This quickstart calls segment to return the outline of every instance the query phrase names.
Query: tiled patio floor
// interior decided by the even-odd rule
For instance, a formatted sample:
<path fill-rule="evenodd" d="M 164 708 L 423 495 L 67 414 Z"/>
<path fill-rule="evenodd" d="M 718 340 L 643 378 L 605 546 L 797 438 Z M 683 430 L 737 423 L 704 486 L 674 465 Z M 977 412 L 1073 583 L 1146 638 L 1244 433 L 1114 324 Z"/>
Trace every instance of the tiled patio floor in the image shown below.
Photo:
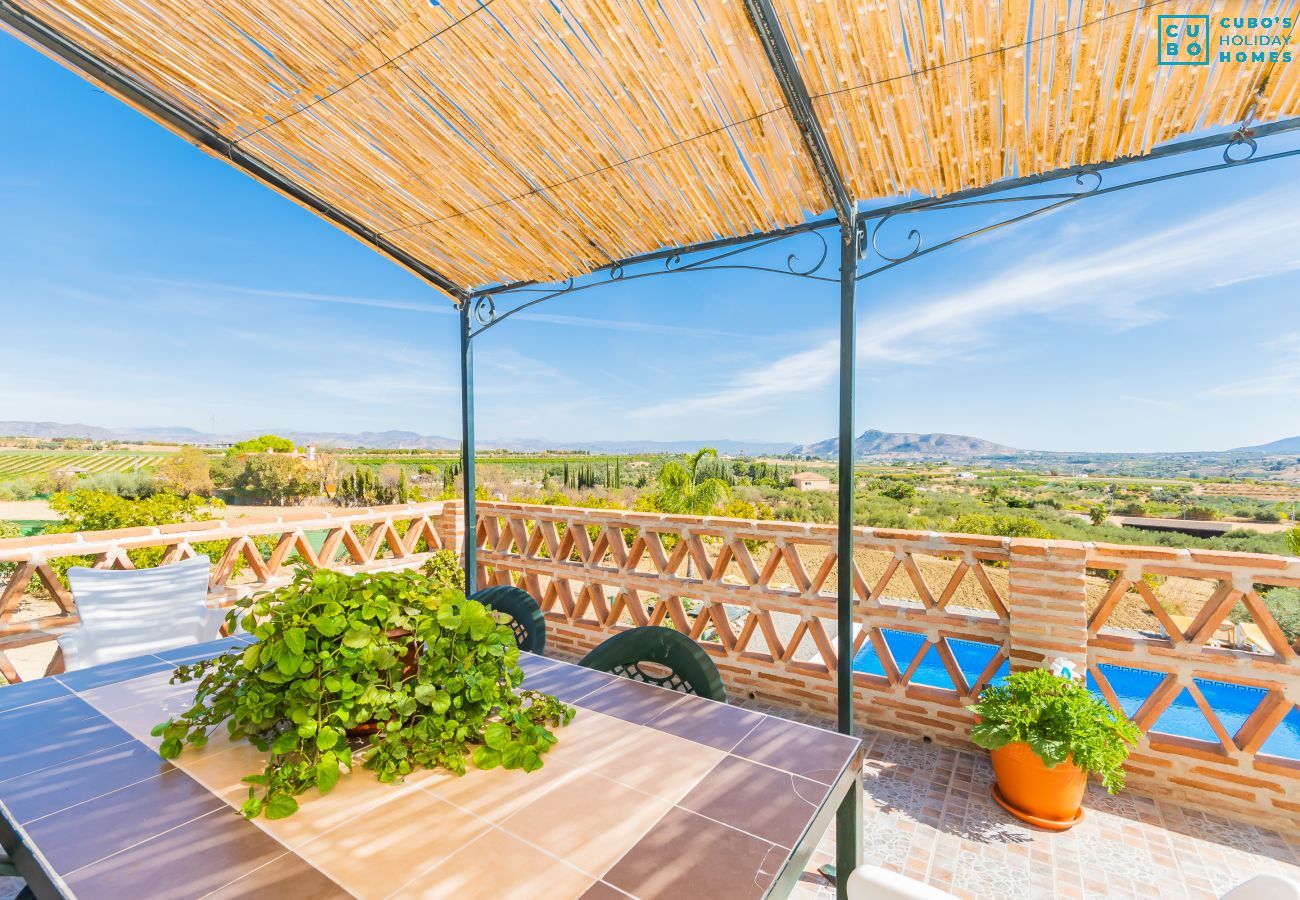
<path fill-rule="evenodd" d="M 1127 791 L 1113 797 L 1090 785 L 1084 822 L 1065 833 L 1049 833 L 1021 824 L 996 805 L 988 792 L 994 776 L 986 754 L 952 750 L 879 732 L 866 731 L 861 735 L 867 743 L 864 788 L 864 860 L 930 883 L 965 898 L 1005 898 L 1215 898 L 1254 875 L 1272 871 L 1300 881 L 1300 834 L 1289 835 L 1188 809 Z M 809 872 L 796 896 L 808 900 L 834 897 L 834 892 L 817 874 Z M 822 840 L 811 869 L 834 858 L 833 834 Z"/>

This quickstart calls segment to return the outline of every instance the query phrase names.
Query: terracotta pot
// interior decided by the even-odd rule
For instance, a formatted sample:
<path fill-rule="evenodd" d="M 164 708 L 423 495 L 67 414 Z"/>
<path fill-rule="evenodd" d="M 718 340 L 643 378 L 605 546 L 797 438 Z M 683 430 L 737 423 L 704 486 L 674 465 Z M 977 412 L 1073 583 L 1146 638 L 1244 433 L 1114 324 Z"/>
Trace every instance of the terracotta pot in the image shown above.
<path fill-rule="evenodd" d="M 413 641 L 407 649 L 402 658 L 404 680 L 412 677 L 417 673 L 418 669 L 421 646 L 418 641 Z M 346 729 L 345 733 L 348 738 L 368 737 L 378 731 L 382 723 L 371 721 Z M 404 629 L 395 629 L 386 633 L 389 638 L 401 638 L 410 633 Z"/>
<path fill-rule="evenodd" d="M 1028 823 L 1050 830 L 1065 830 L 1082 821 L 1083 812 L 1081 805 L 1087 782 L 1087 775 L 1069 759 L 1051 768 L 1047 767 L 1026 743 L 1014 743 L 990 752 L 997 783 L 992 788 L 994 799 L 1011 814 Z"/>

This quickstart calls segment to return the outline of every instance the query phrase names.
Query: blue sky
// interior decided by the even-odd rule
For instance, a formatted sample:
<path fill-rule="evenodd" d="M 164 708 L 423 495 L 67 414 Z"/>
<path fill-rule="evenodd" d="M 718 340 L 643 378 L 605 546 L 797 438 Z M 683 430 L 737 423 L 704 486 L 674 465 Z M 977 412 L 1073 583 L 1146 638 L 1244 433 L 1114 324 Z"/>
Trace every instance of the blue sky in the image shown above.
<path fill-rule="evenodd" d="M 349 237 L 185 143 L 9 37 L 0 35 L 0 116 L 8 125 L 0 153 L 0 310 L 5 338 L 0 356 L 0 417 L 123 426 L 179 425 L 203 429 L 409 430 L 454 436 L 458 428 L 456 319 L 446 298 Z M 903 266 L 862 284 L 857 420 L 862 428 L 965 433 L 1024 448 L 1098 450 L 1221 449 L 1300 433 L 1300 326 L 1296 288 L 1300 257 L 1300 159 L 1292 158 L 1098 198 Z M 834 434 L 837 298 L 834 286 L 766 275 L 731 272 L 647 279 L 559 299 L 490 332 L 477 343 L 479 435 L 563 440 L 736 438 L 812 441 Z M 807 237 L 751 257 L 778 264 Z M 1263 144 L 1261 152 L 1300 145 L 1290 136 Z M 971 216 L 927 226 L 937 235 Z"/>

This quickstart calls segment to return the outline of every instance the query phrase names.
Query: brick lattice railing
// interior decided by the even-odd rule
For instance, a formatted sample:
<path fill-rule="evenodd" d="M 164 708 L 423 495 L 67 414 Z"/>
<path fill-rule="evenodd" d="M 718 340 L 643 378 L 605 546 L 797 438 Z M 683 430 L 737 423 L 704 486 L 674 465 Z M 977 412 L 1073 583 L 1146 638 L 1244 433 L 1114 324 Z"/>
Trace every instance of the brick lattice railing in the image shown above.
<path fill-rule="evenodd" d="M 35 647 L 48 662 L 41 671 L 60 672 L 62 659 L 52 648 L 57 635 L 78 624 L 74 600 L 51 563 L 62 558 L 98 568 L 133 568 L 129 551 L 161 549 L 161 563 L 175 562 L 206 552 L 212 561 L 209 598 L 212 605 L 228 606 L 238 598 L 268 590 L 287 582 L 299 562 L 314 566 L 325 563 L 346 571 L 369 571 L 418 565 L 447 542 L 458 546 L 463 532 L 457 504 L 427 503 L 356 509 L 300 509 L 268 515 L 96 532 L 83 532 L 0 540 L 0 677 L 13 683 L 21 678 L 12 656 Z"/>
<path fill-rule="evenodd" d="M 1296 828 L 1300 821 L 1300 762 L 1261 752 L 1268 738 L 1300 701 L 1300 661 L 1258 596 L 1272 586 L 1300 586 L 1300 559 L 1262 555 L 859 528 L 854 562 L 856 655 L 869 643 L 875 654 L 869 668 L 854 675 L 859 719 L 864 724 L 964 746 L 973 717 L 963 709 L 1004 664 L 1030 668 L 1062 657 L 1088 672 L 1113 705 L 1122 705 L 1105 674 L 1116 666 L 1141 670 L 1160 683 L 1132 713 L 1148 731 L 1186 690 L 1217 737 L 1213 742 L 1150 731 L 1134 754 L 1129 769 L 1133 786 L 1193 805 Z M 478 540 L 481 584 L 517 582 L 540 600 L 548 617 L 549 639 L 567 652 L 585 652 L 618 628 L 634 624 L 666 624 L 688 633 L 711 652 L 731 693 L 830 715 L 835 711 L 835 527 L 483 502 L 479 507 Z M 1259 705 L 1231 732 L 1202 688 L 1248 689 Z M 1252 653 L 1224 646 L 1225 618 L 1238 601 L 1244 602 L 1265 644 Z M 902 646 L 906 637 L 920 649 L 895 655 L 884 631 Z M 1167 608 L 1196 612 L 1182 627 Z M 958 655 L 979 657 L 976 667 L 960 666 Z M 1122 608 L 1128 628 L 1109 627 Z"/>
<path fill-rule="evenodd" d="M 1101 692 L 1116 705 L 1124 704 L 1147 732 L 1128 769 L 1133 786 L 1193 805 L 1293 828 L 1300 826 L 1300 762 L 1268 753 L 1267 741 L 1289 714 L 1300 716 L 1300 659 L 1259 599 L 1262 589 L 1300 585 L 1300 558 L 860 528 L 854 560 L 855 652 L 865 657 L 854 682 L 863 724 L 963 746 L 973 719 L 963 708 L 1005 665 L 1028 668 L 1062 657 L 1087 670 Z M 538 599 L 548 617 L 548 639 L 558 650 L 581 654 L 621 627 L 659 623 L 688 633 L 711 653 L 733 695 L 829 715 L 835 711 L 836 554 L 834 526 L 483 502 L 477 529 L 480 584 L 518 583 Z M 0 670 L 14 680 L 5 652 L 40 645 L 76 622 L 74 605 L 48 563 L 58 557 L 87 556 L 99 566 L 125 565 L 127 550 L 161 546 L 168 561 L 192 555 L 196 544 L 215 542 L 212 600 L 219 603 L 282 583 L 297 560 L 357 570 L 414 566 L 439 546 L 463 550 L 459 502 L 352 510 L 308 510 L 269 518 L 0 541 L 0 565 L 17 564 L 0 594 Z M 1177 700 L 1187 710 L 1189 696 L 1208 724 L 1213 741 L 1162 733 L 1157 724 Z M 1152 685 L 1145 700 L 1136 704 L 1110 683 L 1120 669 L 1137 670 Z M 1249 714 L 1216 711 L 1215 691 L 1245 691 L 1257 701 Z M 1240 602 L 1255 624 L 1248 632 L 1224 622 Z M 51 596 L 42 615 L 32 614 L 32 597 Z M 1231 647 L 1249 638 L 1254 652 Z"/>

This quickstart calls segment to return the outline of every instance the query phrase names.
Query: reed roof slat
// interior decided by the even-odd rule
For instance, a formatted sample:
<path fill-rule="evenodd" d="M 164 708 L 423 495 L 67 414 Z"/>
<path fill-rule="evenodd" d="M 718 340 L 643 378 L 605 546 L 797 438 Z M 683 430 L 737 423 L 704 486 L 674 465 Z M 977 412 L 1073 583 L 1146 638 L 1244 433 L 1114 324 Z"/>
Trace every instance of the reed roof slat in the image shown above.
<path fill-rule="evenodd" d="M 345 3 L 169 0 L 7 0 L 372 232 L 465 289 L 506 282 L 561 279 L 656 249 L 766 232 L 799 224 L 831 207 L 741 0 L 551 0 L 355 0 Z M 1208 66 L 1157 66 L 1158 16 L 1204 11 L 1190 0 L 955 0 L 772 0 L 837 165 L 857 201 L 950 194 L 1021 176 L 1142 155 L 1159 144 L 1206 128 L 1300 116 L 1300 63 L 1221 62 L 1213 52 Z M 1215 14 L 1274 16 L 1273 33 L 1295 38 L 1296 0 L 1217 4 Z"/>

